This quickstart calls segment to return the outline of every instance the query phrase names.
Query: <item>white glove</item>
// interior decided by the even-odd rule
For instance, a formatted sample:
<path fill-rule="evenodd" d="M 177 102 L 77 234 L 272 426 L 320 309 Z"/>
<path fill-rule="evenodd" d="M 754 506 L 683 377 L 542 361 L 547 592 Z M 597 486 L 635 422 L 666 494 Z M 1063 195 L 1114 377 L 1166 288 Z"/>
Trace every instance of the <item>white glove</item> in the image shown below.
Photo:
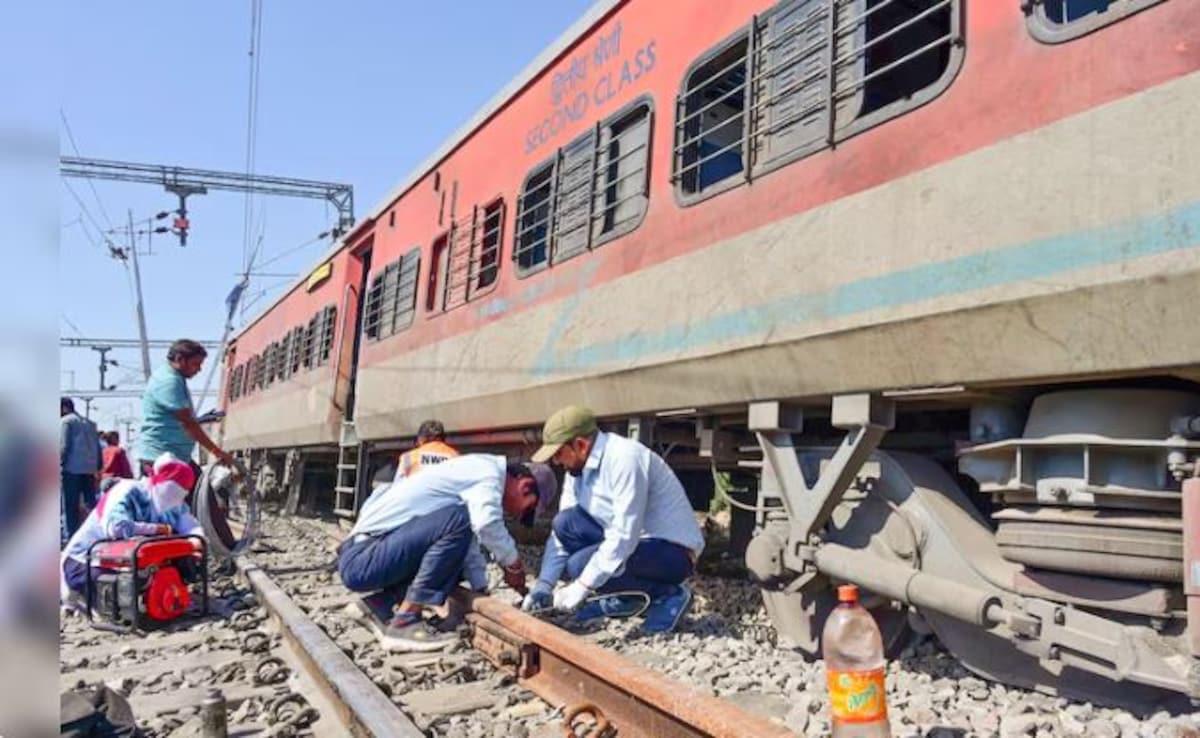
<path fill-rule="evenodd" d="M 574 611 L 580 606 L 588 595 L 590 590 L 578 580 L 576 580 L 554 593 L 554 607 L 559 610 L 568 611 Z"/>
<path fill-rule="evenodd" d="M 523 600 L 521 604 L 521 610 L 528 612 L 546 609 L 552 606 L 553 600 L 553 589 L 551 585 L 540 580 L 538 580 Z"/>

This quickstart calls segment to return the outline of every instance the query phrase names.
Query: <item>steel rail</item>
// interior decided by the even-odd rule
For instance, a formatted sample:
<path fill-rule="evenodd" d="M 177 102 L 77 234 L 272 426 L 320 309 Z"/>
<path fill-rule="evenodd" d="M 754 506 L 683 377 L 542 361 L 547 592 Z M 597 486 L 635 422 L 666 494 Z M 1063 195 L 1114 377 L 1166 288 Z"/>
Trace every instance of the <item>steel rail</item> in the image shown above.
<path fill-rule="evenodd" d="M 293 646 L 306 671 L 338 711 L 338 718 L 356 738 L 423 738 L 424 734 L 370 679 L 293 601 L 260 567 L 243 556 L 235 559 L 238 569 L 248 582 L 262 604 L 278 621 L 282 634 Z"/>
<path fill-rule="evenodd" d="M 521 685 L 553 705 L 562 707 L 569 716 L 578 712 L 591 713 L 598 722 L 608 720 L 622 738 L 696 736 L 715 738 L 750 736 L 765 738 L 795 736 L 783 726 L 748 712 L 730 702 L 692 688 L 580 638 L 495 599 L 459 590 L 453 597 L 466 610 L 472 645 L 496 666 L 513 674 Z"/>

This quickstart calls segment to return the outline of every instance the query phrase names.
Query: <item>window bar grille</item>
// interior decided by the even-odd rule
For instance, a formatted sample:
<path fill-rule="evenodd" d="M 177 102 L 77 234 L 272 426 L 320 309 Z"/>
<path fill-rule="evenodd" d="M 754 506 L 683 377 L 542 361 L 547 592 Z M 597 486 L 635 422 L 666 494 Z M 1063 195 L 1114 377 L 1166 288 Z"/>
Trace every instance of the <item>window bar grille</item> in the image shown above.
<path fill-rule="evenodd" d="M 473 236 L 472 260 L 469 265 L 468 280 L 468 299 L 472 298 L 481 289 L 491 286 L 498 276 L 498 253 L 500 245 L 499 231 L 501 230 L 503 221 L 503 200 L 496 200 L 494 209 L 490 205 L 481 209 L 482 216 L 478 221 L 478 240 Z M 484 274 L 484 262 L 492 255 L 489 268 L 496 272 L 487 286 L 479 284 Z M 474 244 L 478 244 L 478 249 L 474 249 Z"/>
<path fill-rule="evenodd" d="M 743 156 L 742 168 L 744 181 L 749 184 L 752 180 L 752 161 L 755 137 L 754 132 L 757 116 L 753 109 L 751 102 L 753 98 L 753 81 L 755 77 L 754 65 L 756 53 L 756 43 L 759 25 L 759 17 L 756 13 L 751 19 L 748 32 L 745 60 L 743 103 L 742 119 L 743 125 L 741 140 Z"/>
<path fill-rule="evenodd" d="M 836 63 L 839 67 L 846 62 L 856 60 L 866 55 L 866 51 L 882 41 L 886 41 L 891 37 L 937 12 L 946 9 L 953 0 L 943 0 L 935 5 L 930 6 L 923 11 L 883 32 L 849 53 L 841 56 Z M 851 25 L 857 27 L 860 21 L 865 19 L 880 8 L 891 4 L 896 0 L 888 0 L 859 15 Z M 906 57 L 903 61 L 910 59 Z"/>
<path fill-rule="evenodd" d="M 957 35 L 954 31 L 941 37 L 927 44 L 919 49 L 868 74 L 853 82 L 848 89 L 835 92 L 835 97 L 839 99 L 852 94 L 871 80 L 929 51 L 942 45 L 948 45 L 956 41 Z"/>
<path fill-rule="evenodd" d="M 592 134 L 593 140 L 590 165 L 591 169 L 591 175 L 589 181 L 588 206 L 588 214 L 585 221 L 587 228 L 585 242 L 585 250 L 592 250 L 595 218 L 595 196 L 597 191 L 598 163 L 601 144 L 601 124 L 598 120 L 594 125 Z M 619 135 L 613 137 L 614 142 L 619 140 Z"/>
<path fill-rule="evenodd" d="M 826 76 L 823 86 L 823 96 L 825 104 L 826 122 L 826 132 L 825 139 L 826 145 L 832 148 L 835 144 L 837 121 L 836 101 L 834 95 L 836 84 L 837 65 L 835 61 L 839 35 L 837 19 L 841 6 L 835 2 L 827 9 L 826 28 L 826 47 L 827 59 Z"/>
<path fill-rule="evenodd" d="M 553 258 L 557 240 L 553 222 L 555 214 L 555 206 L 559 181 L 559 174 L 563 158 L 562 148 L 559 148 L 555 153 L 553 166 L 549 181 L 550 188 L 547 201 L 545 248 L 545 262 L 547 266 L 553 263 Z"/>

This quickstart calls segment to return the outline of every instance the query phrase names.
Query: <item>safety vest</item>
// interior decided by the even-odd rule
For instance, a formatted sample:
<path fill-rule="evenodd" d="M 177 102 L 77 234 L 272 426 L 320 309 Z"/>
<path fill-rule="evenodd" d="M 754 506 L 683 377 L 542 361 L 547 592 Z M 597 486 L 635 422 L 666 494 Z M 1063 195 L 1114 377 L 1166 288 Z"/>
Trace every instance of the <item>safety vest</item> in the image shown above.
<path fill-rule="evenodd" d="M 402 454 L 399 461 L 396 475 L 397 479 L 410 476 L 420 471 L 422 466 L 438 464 L 452 458 L 459 456 L 459 452 L 451 446 L 441 441 L 431 441 Z"/>

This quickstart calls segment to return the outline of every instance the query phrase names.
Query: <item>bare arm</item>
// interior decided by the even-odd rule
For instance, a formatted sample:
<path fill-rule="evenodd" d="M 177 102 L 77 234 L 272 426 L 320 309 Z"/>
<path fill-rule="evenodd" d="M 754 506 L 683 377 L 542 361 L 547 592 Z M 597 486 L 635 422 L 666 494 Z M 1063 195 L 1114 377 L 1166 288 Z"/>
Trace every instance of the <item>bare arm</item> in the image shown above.
<path fill-rule="evenodd" d="M 233 460 L 231 455 L 222 449 L 210 438 L 196 419 L 191 408 L 185 408 L 174 411 L 174 415 L 180 422 L 185 432 L 202 447 L 208 451 L 225 464 L 232 464 Z"/>

